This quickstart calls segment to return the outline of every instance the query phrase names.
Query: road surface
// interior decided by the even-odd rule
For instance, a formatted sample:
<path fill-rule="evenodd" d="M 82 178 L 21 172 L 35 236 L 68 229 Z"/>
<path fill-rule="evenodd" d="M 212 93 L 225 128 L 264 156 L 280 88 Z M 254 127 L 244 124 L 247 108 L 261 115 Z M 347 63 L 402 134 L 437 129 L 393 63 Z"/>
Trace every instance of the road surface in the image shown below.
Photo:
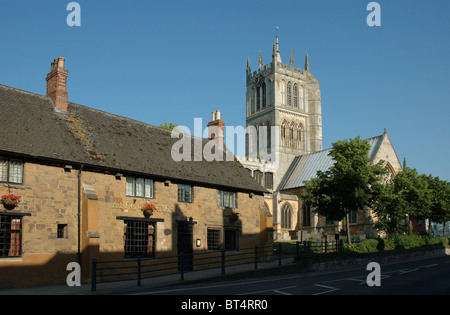
<path fill-rule="evenodd" d="M 131 291 L 124 294 L 141 295 L 227 295 L 242 296 L 249 295 L 253 296 L 276 295 L 365 295 L 369 294 L 398 295 L 424 294 L 429 295 L 450 295 L 450 256 L 442 256 L 409 262 L 401 262 L 393 264 L 380 265 L 379 281 L 374 277 L 377 270 L 363 266 L 356 269 L 306 274 L 295 274 L 276 277 L 257 278 L 234 281 L 226 281 L 214 283 L 201 283 L 154 289 L 147 290 L 143 289 Z M 367 282 L 368 277 L 373 282 L 374 286 L 369 286 Z"/>

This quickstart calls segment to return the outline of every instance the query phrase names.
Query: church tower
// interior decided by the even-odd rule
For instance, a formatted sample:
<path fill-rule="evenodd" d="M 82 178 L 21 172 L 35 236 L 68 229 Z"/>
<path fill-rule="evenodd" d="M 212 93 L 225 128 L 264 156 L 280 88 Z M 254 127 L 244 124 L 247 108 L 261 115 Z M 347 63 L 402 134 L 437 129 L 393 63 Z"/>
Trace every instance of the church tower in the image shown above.
<path fill-rule="evenodd" d="M 317 79 L 311 74 L 308 55 L 306 55 L 304 69 L 295 68 L 293 53 L 291 49 L 289 64 L 284 64 L 281 59 L 277 34 L 276 40 L 273 44 L 272 57 L 271 63 L 264 66 L 260 50 L 257 70 L 252 72 L 249 59 L 247 60 L 246 77 L 246 119 L 247 131 L 250 125 L 256 127 L 257 142 L 251 135 L 247 137 L 246 150 L 246 157 L 250 160 L 270 161 L 274 165 L 273 184 L 273 190 L 275 191 L 295 156 L 306 154 L 322 150 L 322 126 L 320 85 Z"/>

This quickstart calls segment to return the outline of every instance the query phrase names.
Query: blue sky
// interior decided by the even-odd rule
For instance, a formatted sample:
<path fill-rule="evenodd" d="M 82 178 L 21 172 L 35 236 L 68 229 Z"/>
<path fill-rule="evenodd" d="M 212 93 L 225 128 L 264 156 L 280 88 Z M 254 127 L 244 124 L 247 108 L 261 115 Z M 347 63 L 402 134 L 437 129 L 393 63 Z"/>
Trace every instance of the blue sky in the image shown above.
<path fill-rule="evenodd" d="M 68 83 L 69 101 L 156 125 L 167 122 L 193 127 L 194 116 L 203 118 L 204 128 L 211 117 L 211 112 L 220 109 L 227 125 L 245 125 L 245 73 L 247 58 L 251 60 L 252 70 L 256 70 L 260 49 L 264 64 L 270 63 L 275 30 L 278 25 L 281 56 L 286 64 L 292 48 L 296 67 L 303 68 L 305 53 L 309 55 L 311 71 L 321 83 L 323 123 L 323 148 L 329 148 L 334 141 L 357 137 L 368 138 L 382 134 L 386 127 L 401 163 L 406 156 L 407 165 L 423 173 L 450 180 L 449 156 L 450 72 L 450 0 L 415 0 L 377 1 L 381 7 L 381 27 L 369 27 L 366 22 L 368 0 L 277 0 L 265 1 L 247 0 L 121 1 L 81 0 L 81 27 L 69 27 L 66 23 L 68 1 L 62 0 L 0 0 L 0 83 L 39 94 L 45 94 L 45 77 L 54 58 L 64 55 L 69 73 Z"/>

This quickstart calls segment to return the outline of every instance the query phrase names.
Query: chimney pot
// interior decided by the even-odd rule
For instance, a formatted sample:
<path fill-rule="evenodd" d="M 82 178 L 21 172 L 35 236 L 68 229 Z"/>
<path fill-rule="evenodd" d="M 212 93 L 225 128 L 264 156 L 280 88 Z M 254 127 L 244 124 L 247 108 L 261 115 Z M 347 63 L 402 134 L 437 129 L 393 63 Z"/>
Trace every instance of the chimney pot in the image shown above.
<path fill-rule="evenodd" d="M 207 126 L 208 126 L 208 137 L 210 140 L 214 139 L 220 147 L 224 147 L 224 127 L 225 123 L 224 121 L 220 119 L 220 110 L 216 110 L 218 111 L 212 112 L 212 121 L 209 122 Z"/>

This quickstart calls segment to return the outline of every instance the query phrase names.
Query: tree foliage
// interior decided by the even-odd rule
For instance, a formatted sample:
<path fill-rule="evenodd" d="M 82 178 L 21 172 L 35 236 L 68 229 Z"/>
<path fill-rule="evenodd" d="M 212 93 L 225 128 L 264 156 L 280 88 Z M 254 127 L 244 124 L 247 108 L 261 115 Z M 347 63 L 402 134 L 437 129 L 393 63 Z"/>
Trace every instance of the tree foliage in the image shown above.
<path fill-rule="evenodd" d="M 158 125 L 160 126 L 159 127 L 166 130 L 171 131 L 177 127 L 178 125 L 171 123 L 167 123 L 167 122 L 163 124 Z"/>
<path fill-rule="evenodd" d="M 404 219 L 414 217 L 420 219 L 424 219 L 428 218 L 431 221 L 444 223 L 450 220 L 450 211 L 449 207 L 450 193 L 450 189 L 448 183 L 430 175 L 419 174 L 416 169 L 407 168 L 401 172 L 389 183 L 382 187 L 373 208 L 377 218 L 375 228 L 385 231 L 389 235 L 401 234 L 410 231 L 410 226 L 409 221 Z"/>
<path fill-rule="evenodd" d="M 348 219 L 348 214 L 352 211 L 361 210 L 371 206 L 381 188 L 382 183 L 381 176 L 387 173 L 386 169 L 382 167 L 383 161 L 373 165 L 368 155 L 371 146 L 368 142 L 357 137 L 358 138 L 334 142 L 329 155 L 334 159 L 334 165 L 325 171 L 318 171 L 317 176 L 306 183 L 306 194 L 304 198 L 307 203 L 314 207 L 314 211 L 318 214 L 334 220 L 339 221 L 347 217 L 347 234 L 349 242 L 351 240 L 349 232 Z"/>

